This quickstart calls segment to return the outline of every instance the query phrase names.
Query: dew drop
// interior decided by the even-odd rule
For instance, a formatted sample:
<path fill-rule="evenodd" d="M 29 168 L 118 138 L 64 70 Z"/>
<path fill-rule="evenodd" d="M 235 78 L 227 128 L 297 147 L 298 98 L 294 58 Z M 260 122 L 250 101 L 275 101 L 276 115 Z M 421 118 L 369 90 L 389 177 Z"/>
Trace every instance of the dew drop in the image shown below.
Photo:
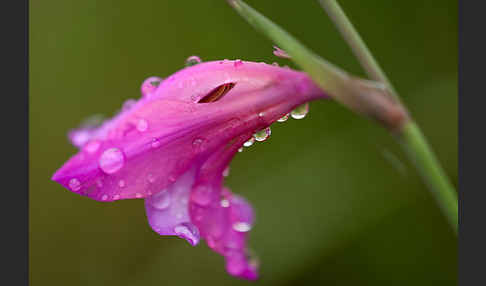
<path fill-rule="evenodd" d="M 201 138 L 198 137 L 193 140 L 192 145 L 194 151 L 197 152 L 201 151 L 203 143 L 204 143 L 205 139 Z"/>
<path fill-rule="evenodd" d="M 159 147 L 161 143 L 160 142 L 157 138 L 153 138 L 151 144 L 152 148 L 157 148 Z"/>
<path fill-rule="evenodd" d="M 290 113 L 285 114 L 284 116 L 277 120 L 279 122 L 283 122 L 287 121 L 290 115 Z"/>
<path fill-rule="evenodd" d="M 80 190 L 81 186 L 81 184 L 79 180 L 75 178 L 72 178 L 69 182 L 69 186 L 72 191 L 76 191 L 75 192 Z"/>
<path fill-rule="evenodd" d="M 256 141 L 262 142 L 263 141 L 267 140 L 271 134 L 271 130 L 270 127 L 268 127 L 264 129 L 257 132 L 253 135 Z"/>
<path fill-rule="evenodd" d="M 168 208 L 169 207 L 171 202 L 171 198 L 170 194 L 167 190 L 163 190 L 151 196 L 150 204 L 155 208 L 159 210 L 163 210 Z"/>
<path fill-rule="evenodd" d="M 305 117 L 308 114 L 309 108 L 308 102 L 304 104 L 299 106 L 294 109 L 291 113 L 292 118 L 297 119 L 301 119 Z"/>
<path fill-rule="evenodd" d="M 198 64 L 202 62 L 202 60 L 197 56 L 191 56 L 187 58 L 185 63 L 186 67 L 192 66 Z"/>
<path fill-rule="evenodd" d="M 121 188 L 125 187 L 125 181 L 124 180 L 120 180 L 118 183 L 118 186 Z"/>
<path fill-rule="evenodd" d="M 235 231 L 242 232 L 246 232 L 250 231 L 252 226 L 248 223 L 244 222 L 237 222 L 232 225 L 234 226 L 232 226 Z"/>
<path fill-rule="evenodd" d="M 239 153 L 243 152 L 243 147 L 240 147 L 238 150 L 238 152 L 241 152 Z"/>
<path fill-rule="evenodd" d="M 222 205 L 220 206 L 225 208 L 229 207 L 230 203 L 227 199 L 222 199 L 220 203 Z"/>
<path fill-rule="evenodd" d="M 243 144 L 244 147 L 248 147 L 252 146 L 255 141 L 255 138 L 253 137 L 252 136 L 249 140 L 244 143 Z"/>
<path fill-rule="evenodd" d="M 106 201 L 108 199 L 108 195 L 104 194 L 101 198 L 102 201 Z"/>
<path fill-rule="evenodd" d="M 259 117 L 264 117 L 265 113 L 264 115 L 264 112 L 261 112 L 259 113 L 258 114 Z"/>
<path fill-rule="evenodd" d="M 147 120 L 143 119 L 139 119 L 141 120 L 138 120 L 137 125 L 137 129 L 139 132 L 143 132 L 147 130 L 148 128 L 148 124 Z"/>
<path fill-rule="evenodd" d="M 182 238 L 186 239 L 191 245 L 195 245 L 199 243 L 200 237 L 199 231 L 197 227 L 191 223 L 182 223 L 174 227 L 174 230 L 175 234 Z"/>
<path fill-rule="evenodd" d="M 145 97 L 150 97 L 161 83 L 163 79 L 159 77 L 152 76 L 152 77 L 147 78 L 142 84 L 141 88 L 141 92 L 144 98 Z"/>
<path fill-rule="evenodd" d="M 106 173 L 108 174 L 112 174 L 116 172 L 122 168 L 124 164 L 124 155 L 122 151 L 120 149 L 116 148 L 112 148 L 105 150 L 101 156 L 100 155 L 99 164 L 100 168 Z"/>

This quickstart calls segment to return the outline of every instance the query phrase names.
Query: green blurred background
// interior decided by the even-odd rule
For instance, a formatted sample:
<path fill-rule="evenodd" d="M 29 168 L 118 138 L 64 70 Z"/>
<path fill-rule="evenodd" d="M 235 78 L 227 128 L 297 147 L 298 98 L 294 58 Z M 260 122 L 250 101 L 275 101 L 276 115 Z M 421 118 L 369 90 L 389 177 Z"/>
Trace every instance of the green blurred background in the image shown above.
<path fill-rule="evenodd" d="M 272 43 L 255 31 L 222 0 L 203 1 L 31 0 L 30 8 L 30 278 L 33 285 L 250 285 L 226 274 L 222 257 L 209 250 L 205 243 L 193 247 L 179 238 L 158 236 L 147 224 L 142 199 L 102 203 L 71 193 L 50 180 L 51 175 L 76 151 L 67 141 L 66 132 L 94 113 L 112 115 L 126 99 L 140 97 L 139 86 L 145 78 L 154 75 L 165 77 L 182 68 L 187 57 L 196 53 L 204 60 L 241 59 L 293 65 L 272 55 Z M 250 244 L 261 260 L 261 278 L 256 285 L 457 285 L 457 249 L 455 236 L 401 151 L 385 131 L 355 115 L 333 102 L 316 102 L 310 104 L 310 112 L 305 119 L 273 124 L 271 138 L 238 154 L 231 165 L 231 173 L 225 182 L 233 191 L 246 197 L 256 209 L 257 221 L 250 236 Z M 457 186 L 457 1 L 432 0 L 394 1 L 386 0 L 352 1 L 339 1 L 391 79 L 430 140 L 453 183 Z M 322 56 L 355 74 L 364 75 L 359 65 L 317 1 L 248 1 L 248 3 L 281 25 Z"/>

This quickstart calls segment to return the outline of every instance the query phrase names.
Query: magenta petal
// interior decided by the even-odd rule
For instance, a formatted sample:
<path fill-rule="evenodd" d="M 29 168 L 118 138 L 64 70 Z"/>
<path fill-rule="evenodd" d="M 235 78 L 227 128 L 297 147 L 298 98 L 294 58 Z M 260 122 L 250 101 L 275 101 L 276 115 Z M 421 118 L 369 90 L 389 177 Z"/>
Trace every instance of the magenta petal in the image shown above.
<path fill-rule="evenodd" d="M 235 195 L 230 195 L 229 202 L 229 206 L 226 212 L 229 217 L 229 224 L 227 227 L 226 234 L 215 248 L 222 248 L 226 261 L 226 269 L 231 274 L 243 278 L 252 280 L 257 278 L 258 274 L 258 263 L 256 259 L 250 256 L 249 251 L 246 245 L 247 234 L 251 229 L 253 225 L 253 211 L 250 205 L 242 197 Z"/>
<path fill-rule="evenodd" d="M 203 237 L 211 249 L 225 256 L 227 272 L 235 276 L 246 279 L 257 279 L 257 262 L 250 257 L 246 241 L 254 220 L 252 208 L 243 198 L 234 195 L 222 186 L 223 173 L 237 151 L 255 132 L 263 130 L 298 106 L 309 101 L 327 97 L 305 73 L 262 63 L 224 60 L 197 64 L 179 71 L 164 80 L 156 77 L 148 78 L 141 86 L 142 97 L 138 100 L 128 100 L 116 116 L 99 124 L 86 124 L 69 132 L 69 138 L 80 150 L 55 172 L 52 179 L 73 192 L 100 201 L 112 201 L 121 199 L 144 198 L 147 217 L 151 227 L 160 235 L 177 235 L 195 246 Z"/>
<path fill-rule="evenodd" d="M 75 143 L 83 149 L 68 161 L 55 173 L 52 179 L 74 192 L 101 201 L 147 197 L 167 187 L 192 166 L 203 161 L 216 150 L 241 134 L 252 133 L 265 128 L 300 104 L 307 101 L 325 96 L 304 73 L 264 64 L 239 61 L 235 67 L 234 61 L 215 62 L 203 63 L 181 70 L 160 83 L 156 89 L 142 88 L 148 95 L 135 102 L 129 101 L 120 113 L 97 128 L 90 127 L 76 131 L 80 139 Z M 230 91 L 218 101 L 209 103 L 196 103 L 217 87 L 227 83 L 234 83 Z"/>
<path fill-rule="evenodd" d="M 202 237 L 206 240 L 209 247 L 224 256 L 226 261 L 226 270 L 232 275 L 246 279 L 257 279 L 258 266 L 256 260 L 249 255 L 249 250 L 246 244 L 246 240 L 249 232 L 253 226 L 254 220 L 253 210 L 247 201 L 241 197 L 231 194 L 227 189 L 219 200 L 205 207 L 195 205 L 191 207 L 191 211 L 195 217 L 195 225 L 199 227 Z"/>
<path fill-rule="evenodd" d="M 190 212 L 193 223 L 197 226 L 201 233 L 201 237 L 205 239 L 209 247 L 224 256 L 226 261 L 226 270 L 232 275 L 246 279 L 257 279 L 257 262 L 249 256 L 249 251 L 246 244 L 247 235 L 252 227 L 254 220 L 253 210 L 246 200 L 241 197 L 232 194 L 229 190 L 222 187 L 223 172 L 238 149 L 251 135 L 246 134 L 238 137 L 232 145 L 220 149 L 211 156 L 204 164 L 201 168 L 191 194 L 190 207 Z"/>
<path fill-rule="evenodd" d="M 149 223 L 153 230 L 162 235 L 176 235 L 187 240 L 192 245 L 196 245 L 199 241 L 199 231 L 197 227 L 191 223 L 188 208 L 188 204 L 190 191 L 194 182 L 195 170 L 191 169 L 179 178 L 174 184 L 152 196 L 146 198 L 145 203 L 146 213 Z"/>

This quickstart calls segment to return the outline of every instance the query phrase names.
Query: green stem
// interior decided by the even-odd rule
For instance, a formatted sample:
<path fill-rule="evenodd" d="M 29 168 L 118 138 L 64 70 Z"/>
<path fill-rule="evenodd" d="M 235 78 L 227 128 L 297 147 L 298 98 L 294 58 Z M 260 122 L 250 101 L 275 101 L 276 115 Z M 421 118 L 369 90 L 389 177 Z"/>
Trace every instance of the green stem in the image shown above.
<path fill-rule="evenodd" d="M 398 137 L 410 158 L 414 163 L 419 173 L 433 195 L 442 211 L 457 234 L 458 226 L 458 207 L 456 191 L 448 179 L 439 162 L 435 156 L 417 124 L 413 120 L 409 120 L 403 127 Z M 399 96 L 360 36 L 339 5 L 336 0 L 320 0 L 321 4 L 327 12 L 351 48 L 363 67 L 371 78 L 387 85 L 394 96 L 398 99 Z"/>
<path fill-rule="evenodd" d="M 368 74 L 375 80 L 387 85 L 389 91 L 397 100 L 398 104 L 391 103 L 383 93 L 384 89 L 378 88 L 375 84 L 369 85 L 347 74 L 346 72 L 315 54 L 287 32 L 258 12 L 240 0 L 228 0 L 229 4 L 245 19 L 258 30 L 262 32 L 280 46 L 290 55 L 292 60 L 304 70 L 315 82 L 322 89 L 333 96 L 333 98 L 355 111 L 374 116 L 388 128 L 395 131 L 400 142 L 413 162 L 455 231 L 457 232 L 457 224 L 458 218 L 456 193 L 415 122 L 407 116 L 403 106 L 399 101 L 398 96 L 384 73 L 336 1 L 332 0 L 320 0 L 344 36 Z M 396 115 L 400 115 L 396 121 Z"/>
<path fill-rule="evenodd" d="M 385 74 L 360 36 L 337 2 L 333 0 L 319 0 L 322 6 L 326 11 L 350 47 L 360 63 L 370 77 L 375 80 L 382 83 L 387 84 L 393 96 L 398 99 L 397 93 Z"/>
<path fill-rule="evenodd" d="M 402 144 L 407 153 L 414 163 L 424 181 L 431 191 L 434 197 L 456 233 L 458 230 L 458 204 L 456 191 L 448 179 L 440 164 L 425 139 L 419 128 L 415 122 L 409 121 L 404 127 L 400 135 Z"/>

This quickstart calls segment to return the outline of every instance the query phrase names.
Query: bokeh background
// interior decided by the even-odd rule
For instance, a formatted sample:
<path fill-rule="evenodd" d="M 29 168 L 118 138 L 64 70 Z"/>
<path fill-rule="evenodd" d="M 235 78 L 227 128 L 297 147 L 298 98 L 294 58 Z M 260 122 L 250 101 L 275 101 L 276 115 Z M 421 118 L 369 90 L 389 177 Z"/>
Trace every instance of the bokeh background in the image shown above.
<path fill-rule="evenodd" d="M 225 274 L 223 259 L 202 243 L 194 248 L 179 238 L 158 236 L 147 224 L 142 200 L 130 200 L 111 203 L 100 203 L 70 192 L 50 180 L 51 174 L 77 151 L 67 141 L 66 132 L 94 113 L 112 115 L 126 99 L 140 97 L 139 86 L 145 78 L 154 75 L 165 77 L 183 67 L 186 57 L 196 54 L 204 60 L 241 59 L 293 65 L 272 55 L 272 43 L 255 31 L 222 0 L 203 1 L 31 0 L 30 8 L 30 278 L 33 285 L 251 285 Z M 333 102 L 314 102 L 306 119 L 273 124 L 269 141 L 254 145 L 235 157 L 226 183 L 233 191 L 246 197 L 256 209 L 257 220 L 250 236 L 250 244 L 261 260 L 261 278 L 255 285 L 456 285 L 456 238 L 429 194 L 400 150 L 386 132 L 369 121 L 360 118 Z M 343 1 L 341 4 L 393 82 L 431 142 L 453 183 L 457 186 L 457 2 L 452 0 L 429 0 L 391 1 L 387 0 Z M 264 1 L 248 0 L 248 3 L 284 27 L 320 55 L 357 75 L 364 75 L 359 65 L 317 1 Z"/>

